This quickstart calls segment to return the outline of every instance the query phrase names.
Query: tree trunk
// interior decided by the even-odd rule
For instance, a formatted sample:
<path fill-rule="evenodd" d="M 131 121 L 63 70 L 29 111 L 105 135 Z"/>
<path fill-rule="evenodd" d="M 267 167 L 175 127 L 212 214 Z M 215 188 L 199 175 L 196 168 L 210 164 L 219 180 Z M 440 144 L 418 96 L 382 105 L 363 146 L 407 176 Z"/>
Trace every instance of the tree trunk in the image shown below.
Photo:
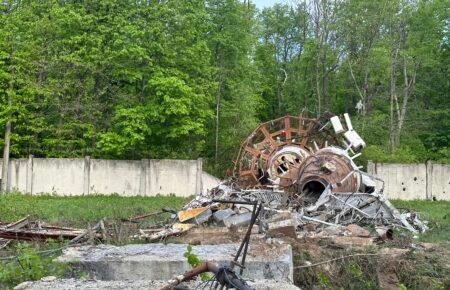
<path fill-rule="evenodd" d="M 280 85 L 279 81 L 278 76 L 277 74 L 276 81 L 276 87 L 277 105 L 277 115 L 281 115 L 281 110 L 282 112 L 281 106 L 282 108 L 281 91 Z"/>
<path fill-rule="evenodd" d="M 403 72 L 404 78 L 404 84 L 405 84 L 403 101 L 401 109 L 397 108 L 398 112 L 398 117 L 397 132 L 395 136 L 396 140 L 395 141 L 397 146 L 399 144 L 400 140 L 401 131 L 403 127 L 406 114 L 407 110 L 407 106 L 409 99 L 413 93 L 415 85 L 416 75 L 416 70 L 414 66 L 413 70 L 411 80 L 408 80 L 407 69 L 407 62 L 405 56 L 403 60 L 404 62 Z M 398 107 L 398 103 L 397 102 L 397 107 Z"/>
<path fill-rule="evenodd" d="M 395 139 L 396 130 L 394 126 L 394 99 L 396 99 L 396 65 L 397 59 L 398 49 L 397 49 L 393 52 L 391 60 L 391 65 L 390 86 L 390 129 L 389 148 L 391 153 L 394 151 L 396 146 Z"/>
<path fill-rule="evenodd" d="M 10 145 L 11 123 L 11 120 L 7 120 L 5 128 L 4 141 L 3 160 L 2 169 L 1 192 L 7 192 L 8 190 L 7 183 L 8 185 L 9 177 L 8 173 L 9 169 L 9 165 Z M 11 106 L 11 99 L 9 95 L 8 98 L 8 106 Z"/>
<path fill-rule="evenodd" d="M 365 98 L 362 92 L 361 91 L 354 74 L 353 71 L 351 63 L 351 60 L 349 60 L 348 63 L 350 71 L 351 76 L 356 89 L 357 89 L 358 94 L 360 98 L 361 103 L 364 104 L 365 100 Z M 364 108 L 361 113 L 362 115 L 366 115 L 365 114 Z"/>
<path fill-rule="evenodd" d="M 319 116 L 321 112 L 321 97 L 320 86 L 319 69 L 319 52 L 316 61 L 315 74 L 316 72 L 316 84 L 317 102 L 317 116 Z"/>
<path fill-rule="evenodd" d="M 219 129 L 220 121 L 219 123 L 220 111 L 221 92 L 222 82 L 222 78 L 220 75 L 219 77 L 216 94 L 216 114 L 215 119 L 216 117 L 215 140 L 215 164 L 217 167 L 218 161 L 219 139 Z"/>

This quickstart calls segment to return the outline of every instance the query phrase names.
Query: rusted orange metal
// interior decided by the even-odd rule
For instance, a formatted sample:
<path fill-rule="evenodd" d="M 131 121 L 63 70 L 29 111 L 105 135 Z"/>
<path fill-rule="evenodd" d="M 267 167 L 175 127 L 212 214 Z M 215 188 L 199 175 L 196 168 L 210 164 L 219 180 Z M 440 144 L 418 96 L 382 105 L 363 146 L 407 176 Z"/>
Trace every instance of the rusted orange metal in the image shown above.
<path fill-rule="evenodd" d="M 298 159 L 303 160 L 314 151 L 315 146 L 320 146 L 337 144 L 337 140 L 335 134 L 329 129 L 324 126 L 329 117 L 329 113 L 324 119 L 320 118 L 307 118 L 303 116 L 286 116 L 263 123 L 258 126 L 241 145 L 235 164 L 233 171 L 233 175 L 238 178 L 240 185 L 244 188 L 251 188 L 257 186 L 264 186 L 264 181 L 267 177 L 271 179 L 280 178 L 280 186 L 285 187 L 290 186 L 297 176 L 300 163 Z M 286 167 L 287 171 L 282 169 Z"/>

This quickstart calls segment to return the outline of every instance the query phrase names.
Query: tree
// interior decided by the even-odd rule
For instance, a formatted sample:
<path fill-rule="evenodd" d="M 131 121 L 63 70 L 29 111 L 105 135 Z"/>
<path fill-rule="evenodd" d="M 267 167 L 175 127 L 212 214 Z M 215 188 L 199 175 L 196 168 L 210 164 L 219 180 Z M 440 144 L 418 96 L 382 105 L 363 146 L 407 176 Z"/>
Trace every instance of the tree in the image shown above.
<path fill-rule="evenodd" d="M 376 160 L 383 151 L 383 160 L 424 161 L 428 159 L 444 161 L 450 160 L 448 115 L 450 106 L 449 89 L 448 5 L 444 0 L 344 1 L 319 0 L 301 1 L 294 5 L 277 5 L 258 11 L 250 1 L 228 0 L 121 1 L 117 0 L 89 1 L 58 1 L 9 0 L 0 2 L 0 130 L 4 159 L 34 155 L 38 157 L 81 157 L 87 155 L 99 158 L 190 158 L 205 157 L 206 169 L 222 175 L 224 167 L 231 166 L 240 144 L 260 121 L 265 121 L 284 115 L 309 111 L 315 115 L 327 110 L 337 113 L 348 112 L 353 115 L 354 124 L 369 145 L 367 156 Z M 5 186 L 8 169 L 2 171 Z"/>
<path fill-rule="evenodd" d="M 213 138 L 214 150 L 214 162 L 216 172 L 223 168 L 220 164 L 230 165 L 230 159 L 235 157 L 235 151 L 240 141 L 257 123 L 256 108 L 260 101 L 255 92 L 257 85 L 254 81 L 256 77 L 256 72 L 251 62 L 251 53 L 256 41 L 253 31 L 254 25 L 254 6 L 234 0 L 218 1 L 207 1 L 207 10 L 211 23 L 208 43 L 212 56 L 211 62 L 215 69 L 214 79 L 216 86 L 214 90 L 215 98 L 215 121 Z"/>

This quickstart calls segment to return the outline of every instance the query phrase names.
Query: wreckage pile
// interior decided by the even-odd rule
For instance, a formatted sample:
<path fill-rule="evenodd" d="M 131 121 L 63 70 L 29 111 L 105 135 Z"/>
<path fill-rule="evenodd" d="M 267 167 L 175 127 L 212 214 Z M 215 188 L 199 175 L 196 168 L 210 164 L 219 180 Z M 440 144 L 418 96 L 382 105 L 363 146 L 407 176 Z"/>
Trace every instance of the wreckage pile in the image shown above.
<path fill-rule="evenodd" d="M 0 221 L 0 250 L 9 245 L 11 241 L 45 241 L 49 239 L 58 240 L 67 240 L 69 241 L 67 245 L 77 244 L 84 239 L 88 238 L 105 239 L 105 228 L 103 219 L 98 222 L 92 229 L 80 229 L 50 225 L 47 224 L 39 220 L 30 220 L 29 215 L 12 223 L 5 223 Z M 100 231 L 103 233 L 96 233 Z"/>
<path fill-rule="evenodd" d="M 376 177 L 362 171 L 362 167 L 355 164 L 354 160 L 361 155 L 360 150 L 367 145 L 353 128 L 349 115 L 345 114 L 341 117 L 326 113 L 318 118 L 313 118 L 285 116 L 259 125 L 243 143 L 238 155 L 232 177 L 204 195 L 199 195 L 174 216 L 174 222 L 161 231 L 142 232 L 142 237 L 152 241 L 187 231 L 196 226 L 212 224 L 229 228 L 248 226 L 254 217 L 256 208 L 261 204 L 261 210 L 256 221 L 260 232 L 269 234 L 279 232 L 292 236 L 339 235 L 346 235 L 351 228 L 370 227 L 378 240 L 392 237 L 392 228 L 404 228 L 414 233 L 427 231 L 426 223 L 420 220 L 416 212 L 401 213 L 383 196 L 384 182 Z M 345 128 L 341 121 L 343 117 Z"/>
<path fill-rule="evenodd" d="M 421 221 L 415 212 L 400 213 L 383 195 L 384 185 L 383 181 L 361 170 L 354 160 L 361 155 L 360 150 L 365 147 L 365 142 L 353 128 L 348 114 L 344 114 L 345 129 L 340 117 L 327 113 L 316 119 L 287 116 L 261 124 L 254 131 L 242 144 L 235 165 L 232 177 L 204 195 L 198 195 L 180 211 L 165 209 L 130 218 L 122 221 L 132 224 L 149 217 L 172 212 L 172 220 L 162 230 L 159 224 L 152 228 L 139 229 L 139 234 L 133 237 L 157 241 L 172 235 L 177 235 L 199 226 L 213 226 L 231 229 L 245 233 L 232 260 L 228 260 L 230 252 L 219 261 L 208 254 L 207 260 L 182 274 L 160 284 L 158 289 L 184 289 L 188 286 L 196 288 L 202 287 L 250 290 L 254 285 L 242 277 L 249 274 L 251 255 L 246 263 L 252 233 L 258 232 L 265 239 L 261 243 L 266 247 L 286 243 L 276 238 L 281 235 L 294 238 L 303 237 L 331 237 L 335 240 L 345 240 L 344 236 L 368 240 L 372 232 L 376 241 L 392 238 L 394 228 L 404 228 L 414 233 L 427 231 L 426 222 Z M 131 277 L 147 277 L 154 272 L 146 267 L 154 264 L 170 272 L 169 261 L 161 267 L 161 255 L 163 244 L 151 244 L 151 247 L 140 245 L 122 247 L 116 251 L 115 247 L 107 246 L 89 252 L 90 247 L 80 247 L 65 251 L 66 258 L 74 261 L 74 253 L 80 253 L 82 261 L 79 265 L 102 265 L 98 268 L 87 266 L 91 276 L 112 279 L 108 269 L 120 277 L 129 273 L 137 275 Z M 11 239 L 31 240 L 58 237 L 70 240 L 65 247 L 75 245 L 88 236 L 106 240 L 107 236 L 103 219 L 90 230 L 82 230 L 49 226 L 39 222 L 31 222 L 26 218 L 10 224 L 0 224 L 0 248 Z M 251 274 L 262 273 L 261 277 L 276 285 L 272 288 L 268 287 L 266 281 L 261 289 L 277 289 L 281 284 L 275 279 L 270 265 L 266 263 L 267 255 L 263 255 L 264 267 L 258 266 L 258 271 Z M 206 281 L 202 282 L 195 277 L 207 272 L 213 275 Z M 292 269 L 288 265 L 284 271 L 292 282 Z M 285 244 L 284 249 L 291 253 L 288 264 L 292 265 L 291 245 Z M 171 245 L 170 250 L 178 249 L 184 251 L 184 245 Z M 133 271 L 130 272 L 128 255 L 132 256 Z M 144 265 L 141 271 L 137 271 L 139 262 Z M 184 256 L 189 259 L 190 247 Z M 279 264 L 274 262 L 274 268 L 280 269 Z M 308 267 L 312 265 L 306 264 L 298 267 Z M 218 230 L 212 236 L 216 239 Z M 111 284 L 101 287 L 108 289 Z"/>

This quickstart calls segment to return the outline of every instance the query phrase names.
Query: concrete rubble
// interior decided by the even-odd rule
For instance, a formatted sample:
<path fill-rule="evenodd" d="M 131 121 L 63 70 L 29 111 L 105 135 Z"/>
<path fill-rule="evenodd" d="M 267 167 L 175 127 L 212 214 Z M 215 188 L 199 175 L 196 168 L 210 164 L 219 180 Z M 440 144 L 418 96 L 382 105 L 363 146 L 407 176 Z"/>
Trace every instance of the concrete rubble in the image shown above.
<path fill-rule="evenodd" d="M 25 282 L 20 284 L 13 289 L 18 290 L 37 290 L 60 289 L 72 290 L 87 289 L 112 290 L 123 290 L 146 289 L 157 289 L 165 285 L 168 282 L 161 280 L 133 280 L 113 281 L 91 280 L 65 279 L 56 279 L 53 277 L 44 277 L 41 281 Z M 249 286 L 253 289 L 258 290 L 277 290 L 281 289 L 288 290 L 296 290 L 300 289 L 292 284 L 284 282 L 280 282 L 272 280 L 260 280 L 256 281 L 248 281 Z M 186 286 L 190 289 L 195 289 L 202 282 L 191 282 Z M 200 285 L 200 289 L 204 285 Z"/>
<path fill-rule="evenodd" d="M 119 247 L 110 245 L 88 246 L 82 246 L 65 249 L 62 255 L 57 258 L 57 262 L 69 263 L 73 269 L 86 273 L 92 278 L 109 281 L 134 280 L 168 280 L 175 276 L 192 269 L 184 255 L 188 244 L 167 244 L 151 243 L 149 244 L 133 244 Z M 293 283 L 293 273 L 292 250 L 291 246 L 287 244 L 275 245 L 268 245 L 264 243 L 250 244 L 244 271 L 242 275 L 244 279 L 262 280 L 267 279 L 289 283 Z M 196 254 L 200 260 L 213 262 L 220 266 L 229 266 L 230 260 L 239 248 L 239 244 L 222 244 L 220 245 L 200 245 L 192 247 L 192 253 Z"/>

